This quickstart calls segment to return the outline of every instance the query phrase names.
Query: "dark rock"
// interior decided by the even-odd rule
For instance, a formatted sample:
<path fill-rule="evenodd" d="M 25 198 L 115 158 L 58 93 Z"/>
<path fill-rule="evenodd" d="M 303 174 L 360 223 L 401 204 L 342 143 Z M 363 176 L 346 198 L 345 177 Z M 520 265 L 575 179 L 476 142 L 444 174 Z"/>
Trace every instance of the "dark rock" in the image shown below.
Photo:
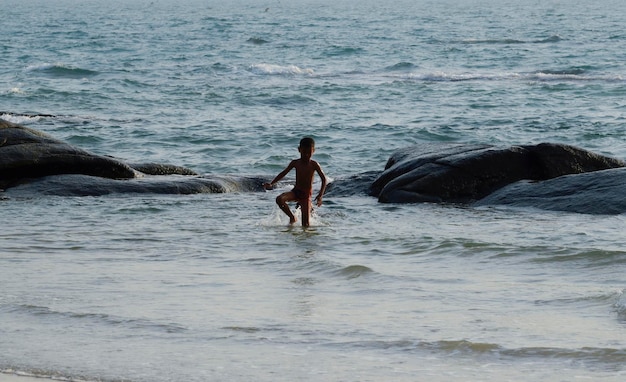
<path fill-rule="evenodd" d="M 619 214 L 626 213 L 626 199 L 623 192 L 626 188 L 626 168 L 616 168 L 579 174 L 567 175 L 543 181 L 533 181 L 525 180 L 513 183 L 498 190 L 473 204 L 477 206 L 504 205 L 518 207 L 531 207 L 540 209 L 590 214 Z"/>
<path fill-rule="evenodd" d="M 444 202 L 469 203 L 482 198 L 500 188 L 523 179 L 534 180 L 545 180 L 568 174 L 575 174 L 625 166 L 623 161 L 599 155 L 571 146 L 556 144 L 542 144 L 534 146 L 514 146 L 507 148 L 498 148 L 482 145 L 440 144 L 442 145 L 421 145 L 401 150 L 393 155 L 388 162 L 386 169 L 372 185 L 372 195 L 377 196 L 380 202 L 405 203 L 428 202 Z"/>
<path fill-rule="evenodd" d="M 36 178 L 50 175 L 65 174 L 83 174 L 116 179 L 129 179 L 135 177 L 135 171 L 129 166 L 115 159 L 90 153 L 53 138 L 39 131 L 11 123 L 0 119 L 0 179 L 0 188 L 4 188 L 20 179 L 29 178 Z"/>
<path fill-rule="evenodd" d="M 373 171 L 336 179 L 327 188 L 328 196 L 374 195 L 382 202 L 403 203 L 432 202 L 473 203 L 477 205 L 510 205 L 588 213 L 626 213 L 626 202 L 621 200 L 626 184 L 626 165 L 623 161 L 593 153 L 576 147 L 559 144 L 543 143 L 538 145 L 516 146 L 501 148 L 485 145 L 443 144 L 423 144 L 402 149 L 392 155 L 383 172 Z M 67 195 L 104 195 L 112 193 L 143 193 L 178 194 L 240 192 L 261 192 L 269 177 L 217 175 L 198 176 L 193 170 L 176 165 L 151 163 L 129 164 L 111 157 L 97 155 L 75 147 L 36 130 L 0 120 L 0 189 L 6 189 L 2 197 L 17 197 L 40 194 Z"/>
<path fill-rule="evenodd" d="M 124 180 L 111 179 L 79 174 L 62 175 L 50 176 L 32 180 L 26 183 L 17 185 L 7 190 L 4 194 L 9 197 L 33 197 L 37 195 L 74 196 L 98 196 L 123 193 L 132 194 L 187 194 L 241 192 L 258 192 L 263 190 L 262 183 L 269 181 L 269 178 L 257 177 L 227 176 L 209 176 L 205 177 L 172 175 L 160 176 L 147 176 Z"/>
<path fill-rule="evenodd" d="M 131 167 L 136 170 L 145 174 L 152 175 L 199 175 L 194 171 L 185 167 L 174 165 L 169 164 L 147 163 L 141 163 L 139 164 L 130 164 L 130 168 Z"/>
<path fill-rule="evenodd" d="M 177 194 L 238 192 L 259 192 L 264 190 L 262 185 L 269 178 L 250 176 L 198 176 L 193 170 L 179 166 L 167 164 L 146 163 L 129 165 L 115 158 L 97 155 L 75 147 L 39 131 L 5 121 L 0 119 L 0 189 L 6 189 L 5 195 L 13 196 L 30 194 L 77 195 L 104 195 L 112 193 L 144 193 Z"/>
<path fill-rule="evenodd" d="M 328 184 L 325 195 L 332 197 L 340 197 L 356 195 L 369 195 L 372 183 L 381 173 L 381 171 L 372 171 L 363 173 L 334 179 Z"/>

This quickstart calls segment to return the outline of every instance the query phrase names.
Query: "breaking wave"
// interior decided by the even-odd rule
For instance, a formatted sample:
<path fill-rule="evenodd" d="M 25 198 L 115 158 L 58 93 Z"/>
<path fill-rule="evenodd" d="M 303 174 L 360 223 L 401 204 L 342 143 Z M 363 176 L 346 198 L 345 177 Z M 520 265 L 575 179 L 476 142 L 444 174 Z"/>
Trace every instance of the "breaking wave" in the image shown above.
<path fill-rule="evenodd" d="M 419 341 L 403 340 L 395 341 L 359 341 L 330 344 L 334 346 L 379 349 L 397 349 L 410 352 L 415 351 L 421 352 L 425 351 L 436 354 L 445 354 L 459 356 L 474 357 L 478 356 L 485 357 L 521 359 L 531 360 L 536 359 L 568 360 L 572 362 L 577 362 L 591 364 L 602 364 L 612 369 L 621 369 L 626 361 L 626 349 L 594 347 L 574 348 L 540 347 L 531 347 L 509 348 L 494 343 L 476 342 L 464 340 Z"/>
<path fill-rule="evenodd" d="M 188 330 L 184 327 L 174 323 L 159 323 L 145 319 L 121 317 L 102 313 L 85 313 L 57 311 L 45 306 L 23 304 L 12 307 L 5 307 L 13 312 L 35 317 L 55 317 L 67 324 L 74 322 L 74 324 L 83 323 L 99 324 L 126 327 L 133 330 L 141 329 L 144 330 L 154 330 L 169 333 L 176 333 Z"/>
<path fill-rule="evenodd" d="M 270 64 L 252 64 L 248 69 L 251 73 L 259 75 L 311 75 L 314 73 L 312 69 L 306 68 L 301 68 L 297 66 L 293 65 L 289 65 L 285 66 Z"/>
<path fill-rule="evenodd" d="M 624 82 L 624 76 L 617 74 L 610 74 L 590 73 L 583 69 L 576 69 L 552 70 L 539 70 L 531 72 L 525 72 L 477 73 L 473 72 L 467 73 L 456 73 L 441 71 L 422 73 L 415 72 L 395 74 L 393 73 L 397 69 L 389 69 L 391 73 L 386 76 L 402 80 L 420 82 L 450 82 L 473 81 L 507 81 L 516 80 L 536 82 L 591 82 L 595 81 L 604 82 Z"/>

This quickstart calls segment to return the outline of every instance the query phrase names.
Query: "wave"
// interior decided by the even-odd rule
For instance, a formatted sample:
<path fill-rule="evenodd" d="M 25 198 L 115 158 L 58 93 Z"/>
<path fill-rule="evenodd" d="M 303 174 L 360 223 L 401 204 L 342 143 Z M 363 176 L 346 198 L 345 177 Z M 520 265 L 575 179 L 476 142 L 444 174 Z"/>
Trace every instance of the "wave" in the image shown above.
<path fill-rule="evenodd" d="M 457 43 L 470 45 L 475 44 L 496 44 L 500 45 L 519 44 L 534 44 L 551 43 L 558 42 L 564 40 L 561 36 L 557 35 L 553 35 L 546 38 L 537 40 L 522 40 L 510 38 L 479 39 L 466 39 L 458 41 L 454 41 L 451 43 Z M 440 40 L 435 42 L 441 42 Z"/>
<path fill-rule="evenodd" d="M 473 81 L 507 81 L 516 80 L 536 82 L 592 82 L 596 81 L 612 83 L 620 83 L 625 81 L 624 76 L 617 74 L 591 74 L 583 69 L 565 69 L 563 70 L 539 70 L 531 72 L 512 72 L 490 73 L 453 73 L 441 71 L 436 71 L 428 73 L 417 73 L 413 72 L 405 74 L 387 74 L 386 77 L 391 77 L 401 81 L 426 82 L 450 82 Z"/>
<path fill-rule="evenodd" d="M 250 38 L 245 42 L 247 42 L 256 45 L 261 45 L 269 43 L 269 41 L 262 38 L 254 37 Z"/>
<path fill-rule="evenodd" d="M 254 74 L 261 75 L 311 75 L 314 73 L 312 69 L 306 68 L 301 68 L 297 66 L 293 65 L 289 65 L 285 66 L 270 64 L 254 64 L 248 67 L 248 71 Z"/>
<path fill-rule="evenodd" d="M 121 326 L 134 330 L 141 329 L 145 329 L 168 333 L 179 333 L 188 330 L 184 327 L 173 323 L 158 323 L 145 319 L 127 318 L 101 313 L 86 313 L 57 311 L 45 306 L 32 305 L 26 304 L 22 304 L 12 307 L 4 307 L 4 310 L 19 314 L 26 314 L 32 316 L 38 316 L 57 317 L 63 320 L 109 325 L 117 327 Z"/>
<path fill-rule="evenodd" d="M 626 298 L 624 295 L 624 290 L 597 294 L 564 298 L 559 298 L 548 300 L 536 300 L 534 303 L 539 306 L 569 307 L 574 306 L 580 310 L 586 310 L 590 308 L 599 307 L 603 309 L 612 309 L 616 315 L 616 319 L 621 323 L 626 323 Z"/>
<path fill-rule="evenodd" d="M 626 323 L 626 295 L 625 290 L 621 290 L 623 291 L 620 291 L 619 296 L 616 301 L 614 305 L 615 310 L 618 316 L 619 321 L 623 323 Z"/>
<path fill-rule="evenodd" d="M 394 65 L 389 66 L 384 70 L 389 71 L 406 71 L 414 69 L 416 66 L 413 64 L 409 62 L 401 62 Z"/>
<path fill-rule="evenodd" d="M 507 38 L 504 38 L 500 39 L 468 39 L 460 41 L 461 44 L 470 44 L 468 45 L 475 44 L 524 44 L 528 42 L 526 41 L 520 40 Z"/>
<path fill-rule="evenodd" d="M 16 124 L 26 126 L 43 122 L 65 123 L 76 124 L 84 124 L 94 120 L 96 118 L 89 116 L 65 115 L 59 114 L 61 115 L 42 113 L 19 113 L 7 111 L 0 111 L 0 120 L 7 121 Z M 111 118 L 107 121 L 118 123 L 116 119 Z M 128 122 L 125 120 L 121 120 L 118 122 Z"/>
<path fill-rule="evenodd" d="M 622 251 L 596 250 L 583 251 L 585 252 L 556 254 L 535 259 L 532 262 L 541 263 L 583 262 L 589 263 L 589 267 L 617 266 L 619 264 L 626 263 L 626 252 Z"/>
<path fill-rule="evenodd" d="M 275 96 L 263 94 L 253 98 L 249 97 L 244 97 L 236 98 L 244 105 L 250 105 L 259 104 L 271 106 L 285 107 L 290 106 L 297 106 L 318 102 L 314 99 L 297 94 L 280 96 Z"/>
<path fill-rule="evenodd" d="M 24 114 L 0 111 L 0 119 L 13 123 L 18 124 L 27 124 L 37 122 L 44 118 L 55 118 L 55 115 L 45 114 Z"/>
<path fill-rule="evenodd" d="M 82 78 L 94 76 L 99 74 L 99 72 L 91 70 L 69 66 L 62 64 L 57 64 L 43 63 L 45 64 L 32 65 L 27 67 L 25 71 L 42 73 L 52 77 L 67 78 Z"/>
<path fill-rule="evenodd" d="M 486 80 L 497 80 L 507 78 L 513 78 L 517 75 L 514 73 L 492 74 L 462 73 L 449 73 L 441 71 L 421 74 L 410 73 L 407 79 L 428 82 L 456 82 L 463 81 Z"/>
<path fill-rule="evenodd" d="M 533 41 L 535 43 L 547 43 L 558 42 L 564 40 L 563 38 L 558 35 L 554 35 L 544 39 Z"/>
<path fill-rule="evenodd" d="M 417 64 L 409 62 L 399 62 L 382 68 L 363 71 L 354 71 L 331 73 L 318 73 L 312 68 L 304 68 L 294 65 L 281 65 L 262 63 L 249 65 L 246 69 L 250 73 L 261 76 L 282 76 L 286 77 L 305 76 L 313 78 L 344 78 L 351 81 L 368 80 L 376 79 L 385 80 L 389 79 L 400 82 L 453 82 L 476 81 L 523 81 L 543 83 L 548 82 L 589 82 L 622 83 L 626 81 L 624 74 L 598 72 L 587 66 L 577 66 L 562 68 L 548 68 L 522 72 L 516 71 L 453 72 L 440 70 L 419 72 Z"/>
<path fill-rule="evenodd" d="M 485 357 L 492 356 L 497 359 L 506 358 L 519 360 L 524 359 L 529 360 L 533 359 L 542 360 L 547 359 L 596 364 L 602 364 L 615 369 L 622 369 L 626 360 L 626 349 L 616 348 L 590 347 L 577 348 L 533 347 L 507 348 L 499 344 L 484 342 L 474 342 L 465 339 L 461 340 L 419 341 L 406 340 L 384 341 L 381 340 L 345 342 L 329 344 L 331 346 L 380 349 L 397 349 L 409 352 L 414 351 L 425 351 L 437 354 L 453 354 L 459 356 L 474 357 L 478 356 Z"/>
<path fill-rule="evenodd" d="M 362 48 L 346 47 L 336 46 L 332 46 L 325 52 L 325 56 L 332 57 L 342 56 L 355 55 L 363 52 L 365 50 Z"/>
<path fill-rule="evenodd" d="M 586 70 L 583 68 L 570 68 L 572 69 L 552 70 L 549 69 L 545 70 L 539 70 L 533 73 L 539 74 L 552 75 L 582 75 L 586 73 Z"/>
<path fill-rule="evenodd" d="M 374 272 L 371 268 L 361 265 L 352 265 L 343 268 L 335 272 L 338 276 L 344 277 L 348 279 L 352 279 L 360 277 Z"/>
<path fill-rule="evenodd" d="M 19 95 L 26 94 L 26 93 L 22 88 L 18 87 L 13 87 L 5 91 L 6 94 L 14 94 Z"/>

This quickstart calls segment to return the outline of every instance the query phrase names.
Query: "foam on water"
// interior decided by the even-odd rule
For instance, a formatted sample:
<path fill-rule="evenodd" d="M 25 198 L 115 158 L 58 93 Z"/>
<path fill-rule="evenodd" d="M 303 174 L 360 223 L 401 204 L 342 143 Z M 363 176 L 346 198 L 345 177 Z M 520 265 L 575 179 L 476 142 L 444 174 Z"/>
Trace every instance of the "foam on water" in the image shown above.
<path fill-rule="evenodd" d="M 289 224 L 289 218 L 274 204 L 274 197 L 268 197 L 267 200 L 268 207 L 272 205 L 271 212 L 265 218 L 261 218 L 258 225 L 262 227 L 287 227 L 296 230 L 301 227 L 301 209 L 295 209 L 295 205 L 291 203 L 290 207 L 297 219 L 296 223 L 292 225 Z M 302 227 L 303 230 L 313 230 L 318 227 L 327 225 L 317 212 L 317 207 L 313 207 L 310 216 L 310 227 Z"/>
<path fill-rule="evenodd" d="M 22 115 L 11 113 L 0 113 L 0 119 L 8 121 L 12 123 L 26 125 L 40 121 L 44 117 L 37 115 L 33 116 L 29 115 Z"/>
<path fill-rule="evenodd" d="M 273 64 L 255 64 L 251 65 L 249 69 L 252 73 L 262 75 L 310 75 L 314 74 L 313 69 L 308 68 L 304 68 L 304 69 L 294 65 L 284 66 Z"/>

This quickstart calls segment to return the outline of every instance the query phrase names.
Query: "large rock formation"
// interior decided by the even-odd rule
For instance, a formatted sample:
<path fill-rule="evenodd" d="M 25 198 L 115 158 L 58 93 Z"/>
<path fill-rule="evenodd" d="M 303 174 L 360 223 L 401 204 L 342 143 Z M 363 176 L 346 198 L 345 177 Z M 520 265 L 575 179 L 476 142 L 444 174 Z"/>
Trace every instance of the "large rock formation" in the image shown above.
<path fill-rule="evenodd" d="M 195 172 L 184 167 L 166 164 L 143 163 L 139 164 L 128 164 L 118 159 L 94 154 L 75 147 L 39 131 L 5 121 L 0 119 L 0 189 L 8 189 L 21 194 L 34 193 L 64 195 L 102 195 L 116 192 L 123 193 L 168 193 L 180 194 L 203 193 L 219 193 L 237 191 L 263 191 L 262 184 L 267 181 L 266 177 L 223 176 L 205 177 L 198 176 Z"/>
<path fill-rule="evenodd" d="M 576 213 L 610 215 L 615 214 L 621 214 L 626 212 L 626 198 L 624 198 L 624 190 L 626 190 L 626 168 L 618 168 L 577 174 L 567 175 L 539 182 L 526 180 L 519 181 L 506 186 L 473 203 L 474 206 L 481 206 L 504 205 L 518 207 L 530 207 L 539 209 L 572 212 Z"/>
<path fill-rule="evenodd" d="M 14 182 L 27 178 L 37 178 L 50 175 L 65 174 L 83 174 L 116 179 L 130 179 L 136 176 L 135 172 L 130 166 L 112 158 L 96 155 L 72 146 L 39 131 L 0 120 L 0 188 L 5 188 Z"/>
<path fill-rule="evenodd" d="M 626 212 L 626 200 L 622 197 L 626 184 L 625 162 L 566 145 L 544 143 L 539 145 L 517 146 L 499 148 L 487 145 L 441 144 L 426 144 L 409 147 L 398 151 L 391 156 L 384 171 L 374 171 L 337 178 L 328 188 L 329 196 L 373 195 L 383 203 L 447 202 L 480 205 L 508 205 L 586 213 L 611 214 Z M 135 193 L 185 194 L 263 191 L 262 184 L 270 179 L 266 176 L 236 176 L 222 175 L 200 176 L 191 170 L 180 166 L 153 163 L 129 164 L 115 158 L 93 154 L 53 138 L 39 131 L 0 120 L 0 189 L 7 190 L 5 195 L 33 196 L 44 194 L 71 196 Z"/>
<path fill-rule="evenodd" d="M 270 178 L 248 176 L 184 176 L 180 175 L 142 176 L 131 179 L 115 179 L 79 174 L 64 174 L 33 179 L 15 185 L 6 191 L 8 196 L 32 197 L 39 195 L 74 196 L 98 196 L 117 193 L 130 194 L 188 194 L 211 193 L 246 192 L 263 191 L 262 184 Z"/>
<path fill-rule="evenodd" d="M 387 163 L 385 170 L 372 184 L 371 194 L 378 197 L 380 202 L 395 203 L 440 202 L 469 203 L 478 200 L 507 185 L 522 180 L 546 180 L 570 174 L 578 174 L 626 166 L 623 161 L 599 155 L 568 145 L 544 143 L 532 146 L 515 146 L 507 148 L 498 148 L 486 145 L 437 144 L 413 146 L 394 153 Z"/>

